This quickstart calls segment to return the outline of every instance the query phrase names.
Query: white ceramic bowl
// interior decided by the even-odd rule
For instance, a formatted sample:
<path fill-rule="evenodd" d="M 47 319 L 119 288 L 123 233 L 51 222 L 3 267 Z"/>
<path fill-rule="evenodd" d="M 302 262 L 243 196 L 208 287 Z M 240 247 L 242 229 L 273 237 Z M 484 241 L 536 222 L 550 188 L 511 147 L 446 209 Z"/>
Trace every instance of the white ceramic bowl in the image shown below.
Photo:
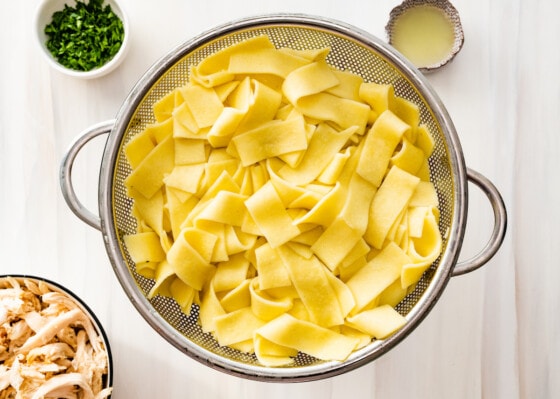
<path fill-rule="evenodd" d="M 65 4 L 71 6 L 75 6 L 75 0 L 42 0 L 37 7 L 34 20 L 34 35 L 41 51 L 49 64 L 55 69 L 67 75 L 84 79 L 89 79 L 102 76 L 114 70 L 123 60 L 127 52 L 130 33 L 128 18 L 118 1 L 114 0 L 104 0 L 103 6 L 110 5 L 112 10 L 122 20 L 124 31 L 124 37 L 121 47 L 116 55 L 102 66 L 88 71 L 81 71 L 68 68 L 59 63 L 46 47 L 47 36 L 44 32 L 45 27 L 52 21 L 52 17 L 55 12 L 63 9 Z M 90 0 L 82 0 L 87 3 Z"/>

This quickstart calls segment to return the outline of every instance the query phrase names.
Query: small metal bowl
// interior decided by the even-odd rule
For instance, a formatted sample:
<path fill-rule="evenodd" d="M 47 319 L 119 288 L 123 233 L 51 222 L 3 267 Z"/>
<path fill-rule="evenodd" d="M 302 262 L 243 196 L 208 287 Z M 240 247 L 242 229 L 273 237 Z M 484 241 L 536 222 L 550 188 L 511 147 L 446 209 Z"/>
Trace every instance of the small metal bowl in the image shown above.
<path fill-rule="evenodd" d="M 130 31 L 128 18 L 122 7 L 117 0 L 104 0 L 103 6 L 109 5 L 114 13 L 119 17 L 123 24 L 124 32 L 124 36 L 123 41 L 119 50 L 115 55 L 102 66 L 93 69 L 88 71 L 83 71 L 71 69 L 61 64 L 52 54 L 46 46 L 47 36 L 44 31 L 46 26 L 51 22 L 54 13 L 63 9 L 66 4 L 70 6 L 75 5 L 75 0 L 42 0 L 36 10 L 33 27 L 34 27 L 34 35 L 40 50 L 49 64 L 56 70 L 66 75 L 83 79 L 90 79 L 100 77 L 109 73 L 119 66 L 124 59 L 129 47 L 129 41 Z M 82 0 L 86 2 L 90 0 Z"/>
<path fill-rule="evenodd" d="M 404 0 L 401 4 L 392 9 L 389 20 L 385 28 L 389 44 L 406 57 L 408 57 L 407 51 L 400 46 L 395 41 L 397 23 L 401 17 L 411 10 L 421 7 L 425 7 L 436 8 L 442 11 L 444 16 L 450 22 L 453 33 L 453 42 L 450 47 L 448 52 L 432 62 L 427 64 L 417 65 L 414 59 L 409 59 L 418 69 L 424 73 L 432 72 L 442 67 L 452 61 L 462 48 L 464 41 L 464 34 L 459 14 L 456 8 L 447 0 Z M 418 21 L 418 25 L 415 29 L 419 33 L 423 33 L 419 30 L 425 31 L 426 25 L 426 21 Z M 409 39 L 417 41 L 422 39 L 423 35 L 419 34 Z M 428 45 L 431 43 L 424 43 Z"/>
<path fill-rule="evenodd" d="M 107 335 L 100 322 L 96 316 L 86 303 L 69 290 L 56 282 L 40 277 L 22 274 L 13 274 L 9 275 L 0 275 L 0 294 L 2 290 L 12 287 L 10 280 L 15 280 L 22 287 L 26 287 L 26 283 L 33 285 L 42 292 L 54 292 L 62 294 L 68 299 L 73 302 L 80 311 L 87 317 L 96 333 L 99 336 L 101 345 L 102 344 L 107 355 L 107 371 L 102 377 L 102 387 L 103 391 L 112 389 L 113 381 L 113 369 L 112 354 Z M 111 397 L 110 390 L 108 395 L 102 397 Z M 3 297 L 0 295 L 0 299 Z"/>

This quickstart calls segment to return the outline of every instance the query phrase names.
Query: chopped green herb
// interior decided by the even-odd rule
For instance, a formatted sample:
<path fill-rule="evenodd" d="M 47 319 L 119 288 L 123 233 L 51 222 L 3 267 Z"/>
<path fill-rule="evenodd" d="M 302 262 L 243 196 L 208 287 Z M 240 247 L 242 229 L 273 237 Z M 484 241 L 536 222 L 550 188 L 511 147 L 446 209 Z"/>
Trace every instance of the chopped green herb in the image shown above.
<path fill-rule="evenodd" d="M 103 0 L 91 0 L 87 3 L 77 0 L 74 7 L 65 4 L 64 9 L 53 14 L 51 23 L 44 28 L 48 39 L 46 43 L 47 48 L 62 65 L 75 70 L 88 71 L 101 66 L 114 57 L 120 48 L 124 38 L 124 28 L 121 20 L 112 10 L 110 5 L 103 6 Z"/>

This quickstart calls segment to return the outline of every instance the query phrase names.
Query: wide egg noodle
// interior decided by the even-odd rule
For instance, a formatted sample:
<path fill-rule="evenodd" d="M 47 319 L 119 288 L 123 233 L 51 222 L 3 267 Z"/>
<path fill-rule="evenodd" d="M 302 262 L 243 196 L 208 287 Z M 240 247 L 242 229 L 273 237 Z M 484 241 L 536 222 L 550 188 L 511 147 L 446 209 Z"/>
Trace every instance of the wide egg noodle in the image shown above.
<path fill-rule="evenodd" d="M 254 338 L 254 346 L 255 354 L 260 363 L 268 367 L 278 367 L 291 365 L 295 362 L 294 358 L 297 356 L 298 350 L 273 343 L 257 333 Z"/>
<path fill-rule="evenodd" d="M 348 318 L 348 325 L 368 334 L 373 337 L 380 339 L 386 338 L 400 328 L 406 323 L 406 319 L 401 315 L 392 307 L 388 305 L 383 305 L 375 308 L 367 310 L 356 315 Z"/>
<path fill-rule="evenodd" d="M 250 302 L 251 309 L 256 316 L 263 320 L 270 321 L 284 313 L 288 312 L 293 306 L 293 299 L 287 296 L 280 298 L 275 298 L 259 288 L 259 279 L 254 277 L 249 287 L 251 299 Z"/>
<path fill-rule="evenodd" d="M 231 313 L 242 308 L 251 307 L 251 298 L 250 289 L 251 279 L 245 279 L 238 285 L 223 295 L 220 300 L 220 304 L 227 313 Z"/>
<path fill-rule="evenodd" d="M 290 248 L 286 246 L 277 248 L 278 253 L 288 270 L 292 282 L 299 296 L 303 302 L 310 316 L 311 320 L 318 325 L 325 327 L 329 327 L 342 324 L 343 318 L 339 303 L 334 290 L 327 279 L 324 267 L 316 257 L 312 257 L 308 259 L 298 254 Z"/>
<path fill-rule="evenodd" d="M 418 177 L 408 173 L 397 167 L 393 166 L 388 173 L 386 178 L 381 185 L 373 198 L 369 215 L 368 227 L 364 236 L 367 242 L 376 248 L 381 249 L 389 231 L 394 224 L 396 219 L 401 216 L 403 211 L 407 206 L 420 180 Z"/>
<path fill-rule="evenodd" d="M 248 208 L 245 207 L 246 196 L 228 191 L 220 191 L 208 204 L 197 217 L 194 223 L 196 227 L 198 221 L 202 220 L 211 221 L 224 224 L 231 226 L 241 226 Z"/>
<path fill-rule="evenodd" d="M 386 110 L 378 117 L 372 126 L 364 142 L 364 147 L 362 150 L 359 163 L 357 167 L 357 173 L 375 186 L 379 187 L 384 177 L 390 161 L 393 154 L 405 133 L 410 130 L 410 126 L 405 123 L 390 110 Z"/>
<path fill-rule="evenodd" d="M 318 239 L 310 248 L 324 264 L 333 272 L 337 267 L 350 252 L 362 237 L 363 233 L 349 225 L 343 218 L 336 218 L 325 230 Z"/>
<path fill-rule="evenodd" d="M 177 302 L 180 307 L 182 312 L 186 314 L 187 316 L 190 315 L 192 309 L 192 305 L 194 302 L 198 291 L 186 284 L 179 278 L 174 278 L 169 285 L 170 296 Z"/>
<path fill-rule="evenodd" d="M 130 165 L 133 169 L 137 168 L 141 161 L 154 149 L 155 145 L 155 140 L 152 136 L 150 130 L 146 129 L 141 132 L 133 137 L 127 144 L 125 148 L 125 155 Z"/>
<path fill-rule="evenodd" d="M 333 70 L 324 60 L 322 60 L 301 67 L 294 70 L 287 76 L 283 83 L 282 90 L 287 99 L 297 108 L 299 100 L 304 97 L 320 93 L 339 85 L 340 82 Z"/>
<path fill-rule="evenodd" d="M 424 152 L 419 148 L 415 146 L 407 139 L 403 137 L 401 148 L 396 154 L 391 157 L 390 164 L 396 166 L 412 174 L 416 175 L 424 163 L 425 157 Z"/>
<path fill-rule="evenodd" d="M 366 82 L 359 87 L 359 97 L 364 101 L 369 104 L 374 111 L 379 115 L 388 110 L 395 110 L 395 94 L 393 85 L 389 84 L 380 84 L 373 82 Z"/>
<path fill-rule="evenodd" d="M 285 165 L 277 172 L 281 177 L 298 185 L 303 185 L 311 182 L 316 179 L 330 162 L 336 153 L 337 153 L 344 147 L 351 135 L 355 133 L 357 129 L 356 127 L 350 127 L 342 131 L 338 131 L 327 124 L 321 122 L 312 136 L 307 149 L 300 163 L 294 168 Z"/>
<path fill-rule="evenodd" d="M 175 241 L 167 254 L 167 260 L 173 268 L 178 277 L 182 279 L 185 283 L 200 291 L 203 287 L 205 283 L 214 271 L 214 267 L 210 262 L 216 241 L 217 240 L 215 236 L 202 230 L 190 228 L 182 231 L 178 239 Z"/>
<path fill-rule="evenodd" d="M 238 51 L 231 55 L 228 66 L 228 72 L 235 74 L 251 74 L 255 75 L 268 74 L 280 77 L 285 78 L 293 71 L 301 68 L 311 62 L 307 59 L 287 52 L 279 51 L 273 47 L 271 48 L 248 49 L 245 51 Z"/>
<path fill-rule="evenodd" d="M 278 345 L 294 349 L 311 355 L 323 360 L 337 360 L 341 361 L 346 359 L 359 343 L 358 339 L 346 336 L 324 327 L 319 326 L 313 323 L 298 319 L 286 313 L 256 330 L 256 334 Z"/>
<path fill-rule="evenodd" d="M 233 289 L 243 283 L 247 279 L 249 267 L 250 265 L 248 260 L 241 254 L 237 254 L 236 256 L 231 256 L 229 260 L 218 263 L 215 273 L 212 280 L 214 289 L 217 292 L 228 291 Z"/>
<path fill-rule="evenodd" d="M 356 301 L 356 305 L 353 310 L 354 315 L 372 303 L 382 291 L 395 281 L 401 277 L 402 270 L 404 266 L 413 262 L 410 258 L 400 247 L 393 243 L 390 243 L 376 256 L 348 280 L 346 284 L 352 292 Z"/>
<path fill-rule="evenodd" d="M 213 88 L 208 88 L 197 85 L 186 85 L 180 92 L 183 97 L 185 106 L 188 108 L 198 128 L 200 129 L 209 127 L 213 125 L 218 117 L 221 113 L 224 107 L 222 102 Z"/>
<path fill-rule="evenodd" d="M 165 175 L 171 172 L 174 167 L 174 142 L 172 137 L 167 137 L 164 141 L 157 145 L 140 163 L 128 176 L 125 180 L 126 187 L 134 189 L 147 198 L 151 198 L 164 184 L 163 179 Z"/>
<path fill-rule="evenodd" d="M 255 249 L 256 265 L 258 273 L 258 285 L 261 290 L 268 290 L 272 288 L 287 287 L 291 285 L 291 281 L 289 273 L 283 262 L 281 257 L 269 243 L 264 243 Z"/>
<path fill-rule="evenodd" d="M 217 52 L 212 55 L 207 57 L 191 70 L 192 80 L 206 87 L 212 87 L 229 82 L 234 79 L 234 74 L 228 70 L 229 61 L 232 55 L 239 52 L 254 51 L 258 51 L 264 49 L 273 49 L 274 47 L 267 36 L 262 35 L 242 41 L 235 45 L 230 46 Z"/>
<path fill-rule="evenodd" d="M 252 311 L 250 307 L 245 307 L 223 315 L 215 317 L 215 335 L 220 345 L 228 345 L 240 343 L 252 339 L 257 330 L 267 323 L 263 320 L 258 318 Z"/>
<path fill-rule="evenodd" d="M 163 180 L 167 187 L 171 187 L 192 194 L 197 193 L 199 189 L 205 170 L 204 164 L 196 164 L 194 165 L 176 165 L 173 169 Z"/>
<path fill-rule="evenodd" d="M 306 132 L 303 118 L 294 118 L 284 121 L 275 120 L 264 124 L 259 127 L 236 136 L 232 140 L 243 166 L 248 166 L 263 160 L 289 153 L 305 150 L 308 145 Z"/>
<path fill-rule="evenodd" d="M 198 164 L 202 163 L 206 161 L 206 155 L 205 140 L 195 140 L 175 138 L 175 152 L 174 156 L 176 165 L 187 165 Z"/>
<path fill-rule="evenodd" d="M 170 285 L 173 280 L 177 278 L 173 268 L 169 264 L 165 259 L 157 265 L 154 272 L 154 284 L 150 290 L 147 296 L 149 298 L 153 298 L 158 295 L 162 296 L 171 297 Z"/>
<path fill-rule="evenodd" d="M 285 243 L 300 234 L 300 230 L 294 225 L 293 220 L 288 213 L 275 189 L 273 185 L 269 182 L 262 187 L 245 202 L 248 211 L 257 225 L 259 229 L 273 247 L 277 247 Z"/>
<path fill-rule="evenodd" d="M 441 252 L 442 246 L 442 240 L 436 217 L 436 211 L 430 209 L 425 215 L 422 232 L 419 237 L 412 237 L 409 242 L 409 247 L 408 252 L 414 262 L 404 267 L 402 271 L 401 282 L 403 287 L 407 287 L 416 283 L 425 271 L 437 258 Z"/>
<path fill-rule="evenodd" d="M 159 235 L 154 232 L 145 232 L 124 236 L 124 241 L 129 251 L 131 258 L 135 263 L 150 262 L 160 262 L 166 259 L 166 255 L 161 245 Z"/>

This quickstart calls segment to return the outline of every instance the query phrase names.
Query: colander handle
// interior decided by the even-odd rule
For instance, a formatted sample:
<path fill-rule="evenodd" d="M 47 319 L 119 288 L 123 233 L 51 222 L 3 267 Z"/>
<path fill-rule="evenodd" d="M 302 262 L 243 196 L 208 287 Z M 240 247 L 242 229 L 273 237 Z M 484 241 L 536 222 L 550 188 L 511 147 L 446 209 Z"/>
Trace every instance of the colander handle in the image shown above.
<path fill-rule="evenodd" d="M 468 260 L 457 263 L 453 271 L 452 276 L 457 276 L 465 274 L 475 270 L 487 263 L 496 253 L 500 247 L 505 236 L 507 224 L 507 214 L 504 202 L 498 190 L 491 181 L 481 174 L 471 169 L 467 168 L 467 174 L 468 180 L 478 186 L 488 198 L 493 209 L 494 217 L 494 227 L 490 238 L 485 247 L 476 255 Z"/>
<path fill-rule="evenodd" d="M 72 181 L 72 168 L 77 155 L 86 144 L 94 138 L 102 134 L 106 134 L 110 133 L 115 123 L 113 119 L 92 126 L 81 133 L 74 141 L 62 159 L 59 178 L 63 196 L 67 204 L 76 216 L 87 224 L 96 229 L 101 231 L 101 222 L 100 217 L 87 209 L 79 200 L 74 189 Z"/>

